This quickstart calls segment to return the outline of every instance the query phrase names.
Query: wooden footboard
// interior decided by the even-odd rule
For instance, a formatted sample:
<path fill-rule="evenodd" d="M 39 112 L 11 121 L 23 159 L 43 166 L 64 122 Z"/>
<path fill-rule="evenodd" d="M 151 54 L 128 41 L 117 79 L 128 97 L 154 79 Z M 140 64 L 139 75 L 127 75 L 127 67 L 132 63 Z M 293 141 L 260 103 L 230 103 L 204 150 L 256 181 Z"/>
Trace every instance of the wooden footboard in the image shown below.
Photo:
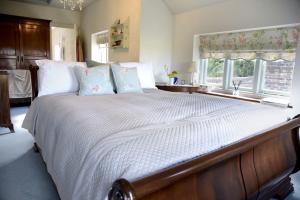
<path fill-rule="evenodd" d="M 117 180 L 113 185 L 109 194 L 109 200 L 156 200 L 185 199 L 192 200 L 201 199 L 205 200 L 216 199 L 226 200 L 241 199 L 268 199 L 272 197 L 282 199 L 294 190 L 290 180 L 289 175 L 298 171 L 300 162 L 300 153 L 298 128 L 300 127 L 300 116 L 297 117 L 285 123 L 278 127 L 259 135 L 187 162 L 134 182 L 130 182 L 124 179 Z"/>

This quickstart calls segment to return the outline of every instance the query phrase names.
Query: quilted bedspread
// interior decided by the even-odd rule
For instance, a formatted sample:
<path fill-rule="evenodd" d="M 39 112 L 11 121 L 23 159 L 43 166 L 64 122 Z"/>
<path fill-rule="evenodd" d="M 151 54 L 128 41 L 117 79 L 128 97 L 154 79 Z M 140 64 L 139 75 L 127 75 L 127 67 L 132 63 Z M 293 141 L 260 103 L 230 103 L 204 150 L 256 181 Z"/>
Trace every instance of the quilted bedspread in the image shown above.
<path fill-rule="evenodd" d="M 139 94 L 123 94 L 100 96 L 79 96 L 73 95 L 45 96 L 37 98 L 30 108 L 23 123 L 23 127 L 33 134 L 37 143 L 41 149 L 43 158 L 56 185 L 60 196 L 62 200 L 95 200 L 105 199 L 113 182 L 121 177 L 131 181 L 136 180 L 177 164 L 201 156 L 225 146 L 255 135 L 261 132 L 287 120 L 287 115 L 284 109 L 242 101 L 210 96 L 201 94 L 188 94 L 157 91 Z"/>

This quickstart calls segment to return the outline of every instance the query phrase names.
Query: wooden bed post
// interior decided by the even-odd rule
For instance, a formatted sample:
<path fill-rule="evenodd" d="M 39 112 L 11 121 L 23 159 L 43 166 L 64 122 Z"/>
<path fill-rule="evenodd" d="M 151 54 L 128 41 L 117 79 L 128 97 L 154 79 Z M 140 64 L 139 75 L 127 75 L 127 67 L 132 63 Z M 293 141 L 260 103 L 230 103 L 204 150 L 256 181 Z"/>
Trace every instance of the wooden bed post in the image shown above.
<path fill-rule="evenodd" d="M 294 136 L 293 140 L 296 153 L 297 159 L 297 160 L 294 171 L 292 172 L 294 173 L 298 172 L 300 169 L 300 131 L 300 127 L 298 128 L 293 129 L 293 138 Z M 298 115 L 293 118 L 294 120 L 296 119 L 300 119 L 300 114 Z"/>
<path fill-rule="evenodd" d="M 126 180 L 124 179 L 119 179 L 114 183 L 112 188 L 110 192 L 109 193 L 109 199 L 112 200 L 121 200 L 119 199 L 126 200 L 131 200 L 135 199 L 135 196 L 133 192 L 134 191 L 131 184 Z"/>
<path fill-rule="evenodd" d="M 151 200 L 188 199 L 201 200 L 220 199 L 224 200 L 247 199 L 257 199 L 261 200 L 273 198 L 282 199 L 294 191 L 293 185 L 291 183 L 290 175 L 299 171 L 300 167 L 300 147 L 299 138 L 300 116 L 298 115 L 293 119 L 265 132 L 253 137 L 218 150 L 201 157 L 196 158 L 186 162 L 133 182 L 122 179 L 115 181 L 108 195 L 108 200 Z"/>
<path fill-rule="evenodd" d="M 38 83 L 37 72 L 39 68 L 40 67 L 36 66 L 31 65 L 30 67 L 29 65 L 29 69 L 31 76 L 32 92 L 32 102 L 38 95 Z"/>

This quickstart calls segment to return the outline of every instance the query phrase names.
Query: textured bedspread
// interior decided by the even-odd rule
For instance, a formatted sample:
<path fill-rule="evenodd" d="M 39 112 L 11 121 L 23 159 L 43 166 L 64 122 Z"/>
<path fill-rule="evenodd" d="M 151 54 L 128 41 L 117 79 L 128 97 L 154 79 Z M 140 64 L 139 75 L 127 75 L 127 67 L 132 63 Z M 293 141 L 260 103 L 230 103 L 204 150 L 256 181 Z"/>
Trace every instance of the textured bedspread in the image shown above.
<path fill-rule="evenodd" d="M 37 144 L 42 148 L 42 154 L 48 169 L 56 185 L 62 200 L 95 200 L 105 199 L 112 184 L 116 179 L 125 178 L 131 181 L 154 173 L 179 163 L 207 153 L 227 145 L 257 134 L 262 131 L 287 120 L 287 116 L 284 110 L 268 106 L 199 94 L 186 94 L 163 92 L 158 91 L 144 94 L 124 94 L 88 97 L 82 97 L 74 95 L 50 96 L 39 97 L 33 103 L 25 119 L 23 127 L 29 130 L 35 137 Z"/>

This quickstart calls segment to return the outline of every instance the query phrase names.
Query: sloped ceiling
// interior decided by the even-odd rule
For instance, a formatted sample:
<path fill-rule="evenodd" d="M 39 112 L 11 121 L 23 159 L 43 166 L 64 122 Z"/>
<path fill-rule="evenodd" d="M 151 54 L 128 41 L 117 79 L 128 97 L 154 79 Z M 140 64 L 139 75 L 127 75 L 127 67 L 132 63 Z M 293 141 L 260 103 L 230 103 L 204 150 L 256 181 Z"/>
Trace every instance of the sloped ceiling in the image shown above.
<path fill-rule="evenodd" d="M 177 14 L 195 9 L 202 7 L 207 6 L 214 4 L 221 3 L 227 1 L 231 1 L 229 0 L 163 0 L 174 14 Z"/>
<path fill-rule="evenodd" d="M 41 5 L 50 6 L 61 8 L 64 8 L 64 5 L 59 1 L 61 0 L 10 0 L 12 1 L 16 1 L 26 3 L 37 4 Z M 95 0 L 85 0 L 83 6 L 84 7 L 88 6 L 90 3 L 94 1 Z M 68 6 L 65 8 L 68 9 Z M 77 9 L 78 11 L 78 8 Z"/>

